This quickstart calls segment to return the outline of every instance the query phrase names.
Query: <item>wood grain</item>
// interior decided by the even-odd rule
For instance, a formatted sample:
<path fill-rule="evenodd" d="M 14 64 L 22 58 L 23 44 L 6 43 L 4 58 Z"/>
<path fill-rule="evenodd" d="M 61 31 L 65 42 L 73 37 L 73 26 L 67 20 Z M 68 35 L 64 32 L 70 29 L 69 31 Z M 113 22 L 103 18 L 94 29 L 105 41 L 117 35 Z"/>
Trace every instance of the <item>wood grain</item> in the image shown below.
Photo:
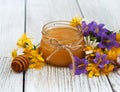
<path fill-rule="evenodd" d="M 94 19 L 95 19 L 102 23 L 105 23 L 106 27 L 107 27 L 111 30 L 114 31 L 118 31 L 120 28 L 120 12 L 117 11 L 120 11 L 120 0 L 108 0 L 110 1 L 106 0 L 92 0 L 92 3 L 91 0 L 78 0 L 79 2 L 79 4 L 81 8 L 85 18 Z M 115 73 L 111 73 L 108 77 L 111 85 L 114 91 L 115 92 L 120 92 L 120 86 L 119 88 L 120 84 L 119 82 L 120 78 L 120 74 L 119 76 L 115 71 Z"/>
<path fill-rule="evenodd" d="M 64 68 L 54 67 L 48 65 L 44 67 L 40 70 L 29 70 L 26 74 L 25 91 L 28 92 L 33 92 L 33 91 L 37 92 L 41 91 L 42 92 L 112 92 L 112 90 L 106 77 L 107 76 L 95 77 L 89 79 L 86 75 L 82 74 L 77 76 L 72 77 L 70 73 L 70 70 L 68 68 Z"/>
<path fill-rule="evenodd" d="M 116 72 L 112 73 L 108 76 L 108 77 L 113 88 L 114 92 L 120 92 L 120 84 L 119 79 L 120 81 L 120 75 Z"/>
<path fill-rule="evenodd" d="M 37 44 L 39 43 L 41 38 L 41 34 L 42 26 L 48 22 L 58 20 L 71 20 L 72 17 L 75 16 L 81 15 L 77 6 L 77 3 L 73 0 L 27 0 L 27 10 L 26 14 L 27 20 L 26 18 L 27 22 L 26 25 L 27 33 L 30 37 L 34 38 L 33 41 L 36 45 Z"/>
<path fill-rule="evenodd" d="M 16 43 L 18 39 L 24 32 L 24 0 L 0 0 L 0 56 L 9 56 L 11 55 L 11 51 L 16 47 Z"/>
<path fill-rule="evenodd" d="M 67 69 L 65 68 L 60 68 L 48 66 L 44 67 L 41 71 L 32 70 L 27 72 L 28 75 L 29 73 L 29 76 L 26 76 L 26 92 L 30 91 L 29 87 L 30 89 L 31 87 L 31 92 L 34 90 L 37 92 L 41 91 L 42 92 L 77 92 L 83 89 L 79 89 L 81 85 L 78 84 L 80 84 L 79 77 L 80 76 L 77 76 L 74 78 L 71 77 L 70 72 L 68 68 Z M 80 81 L 83 83 L 86 81 L 82 80 Z M 88 88 L 88 84 L 85 84 L 84 87 L 87 86 Z M 30 78 L 30 75 L 34 75 L 32 76 Z M 88 90 L 86 92 L 89 90 L 87 89 L 84 90 Z M 33 78 L 34 76 L 34 80 Z M 85 78 L 86 80 L 86 77 Z M 33 81 L 30 81 L 31 80 Z"/>
<path fill-rule="evenodd" d="M 120 14 L 120 8 L 119 3 L 120 5 L 120 0 L 108 0 L 110 1 L 106 0 L 92 0 L 92 3 L 91 0 L 78 0 L 80 7 L 85 18 L 89 20 L 95 20 L 99 23 L 103 23 L 107 26 L 106 27 L 113 31 L 113 30 L 117 30 L 116 31 L 120 29 L 120 20 L 119 22 L 120 16 L 119 16 Z"/>
<path fill-rule="evenodd" d="M 23 80 L 23 74 L 22 73 L 18 74 L 14 73 L 11 69 L 10 67 L 11 63 L 11 58 L 4 57 L 0 57 L 0 92 L 22 92 L 23 88 L 23 83 L 22 78 Z"/>
<path fill-rule="evenodd" d="M 16 46 L 16 42 L 20 36 L 21 36 L 23 32 L 24 34 L 24 0 L 0 0 L 0 56 L 3 56 L 1 57 L 0 58 L 0 92 L 22 92 L 23 90 L 23 75 L 22 73 L 18 74 L 14 73 L 11 69 L 10 67 L 12 58 L 7 58 L 10 57 L 11 57 L 11 52 Z"/>

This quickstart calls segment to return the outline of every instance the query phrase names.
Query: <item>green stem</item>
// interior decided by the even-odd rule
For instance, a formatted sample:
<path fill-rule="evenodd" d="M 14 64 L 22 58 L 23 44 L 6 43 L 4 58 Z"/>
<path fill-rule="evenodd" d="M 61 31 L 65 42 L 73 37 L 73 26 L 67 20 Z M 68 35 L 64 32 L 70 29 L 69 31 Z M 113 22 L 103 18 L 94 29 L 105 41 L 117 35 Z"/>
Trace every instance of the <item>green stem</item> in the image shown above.
<path fill-rule="evenodd" d="M 40 46 L 40 44 L 39 42 L 36 46 L 36 48 Z"/>

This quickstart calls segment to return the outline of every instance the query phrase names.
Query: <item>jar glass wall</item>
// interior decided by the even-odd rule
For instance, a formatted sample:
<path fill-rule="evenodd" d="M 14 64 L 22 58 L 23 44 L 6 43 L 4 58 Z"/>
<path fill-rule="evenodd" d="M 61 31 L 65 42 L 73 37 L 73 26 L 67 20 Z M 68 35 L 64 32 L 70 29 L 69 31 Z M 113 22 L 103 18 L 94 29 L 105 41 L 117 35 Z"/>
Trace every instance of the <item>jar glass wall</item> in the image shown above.
<path fill-rule="evenodd" d="M 42 31 L 42 38 L 40 46 L 40 50 L 42 51 L 43 55 L 43 56 L 48 64 L 50 64 L 56 66 L 67 66 L 71 63 L 71 59 L 70 54 L 65 48 L 66 47 L 71 50 L 72 54 L 75 56 L 77 56 L 81 58 L 85 56 L 84 55 L 83 49 L 80 48 L 76 50 L 72 50 L 71 48 L 79 44 L 78 43 L 82 38 L 82 40 L 79 45 L 85 46 L 84 45 L 83 36 L 81 32 L 75 27 L 71 26 L 69 21 L 53 21 L 55 22 L 51 22 L 44 25 Z M 50 56 L 49 61 L 47 58 Z"/>

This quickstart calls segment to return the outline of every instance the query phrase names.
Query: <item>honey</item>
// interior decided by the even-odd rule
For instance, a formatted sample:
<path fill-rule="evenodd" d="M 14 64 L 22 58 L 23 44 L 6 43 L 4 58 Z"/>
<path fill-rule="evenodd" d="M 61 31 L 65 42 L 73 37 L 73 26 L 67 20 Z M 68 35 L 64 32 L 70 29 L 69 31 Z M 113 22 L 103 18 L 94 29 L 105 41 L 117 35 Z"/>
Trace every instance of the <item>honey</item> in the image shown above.
<path fill-rule="evenodd" d="M 80 33 L 78 29 L 74 27 L 70 26 L 68 22 L 63 23 L 59 22 L 53 22 L 49 23 L 43 27 L 42 34 L 42 38 L 40 48 L 41 52 L 42 50 L 43 56 L 46 60 L 47 63 L 55 66 L 63 66 L 61 67 L 67 66 L 72 63 L 71 61 L 71 57 L 69 52 L 66 49 L 62 48 L 58 50 L 61 46 L 65 46 L 72 45 L 72 46 L 76 45 L 78 41 L 80 41 L 83 37 Z M 82 49 L 80 48 L 74 51 L 71 50 L 72 54 L 75 56 L 77 56 L 81 58 L 84 57 L 84 53 Z M 48 57 L 55 51 L 56 51 L 55 54 L 54 53 L 48 61 L 47 58 Z M 83 39 L 80 43 L 80 45 L 84 46 L 84 42 Z M 52 44 L 50 39 L 55 39 L 55 41 L 53 40 Z"/>

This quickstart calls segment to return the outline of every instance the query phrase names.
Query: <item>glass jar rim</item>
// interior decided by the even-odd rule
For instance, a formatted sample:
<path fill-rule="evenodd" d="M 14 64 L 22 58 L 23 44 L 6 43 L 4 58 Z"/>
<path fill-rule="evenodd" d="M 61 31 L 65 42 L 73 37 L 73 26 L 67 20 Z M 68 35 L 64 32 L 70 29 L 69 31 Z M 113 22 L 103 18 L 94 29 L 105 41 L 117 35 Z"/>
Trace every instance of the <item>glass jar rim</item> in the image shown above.
<path fill-rule="evenodd" d="M 78 28 L 74 26 L 70 25 L 70 22 L 72 21 L 59 20 L 61 21 L 52 21 L 45 24 L 42 28 L 42 34 L 45 38 L 50 39 L 51 39 L 52 36 L 48 34 L 47 30 L 48 31 L 52 29 L 62 27 L 66 27 L 71 28 L 78 32 L 78 33 L 76 36 L 80 35 L 79 34 L 80 33 Z M 76 42 L 71 43 L 74 44 L 75 43 L 76 45 Z M 65 39 L 64 41 L 60 41 L 62 42 L 66 41 Z M 82 35 L 82 34 L 81 33 L 81 35 Z M 80 37 L 81 37 L 82 36 L 80 36 Z M 54 39 L 54 38 L 53 37 L 53 39 Z"/>
<path fill-rule="evenodd" d="M 56 25 L 54 24 L 59 24 L 60 26 L 60 24 L 68 26 L 72 28 L 76 29 L 76 27 L 70 25 L 70 22 L 72 21 L 62 20 L 58 20 L 56 21 L 52 21 L 47 23 L 43 25 L 42 30 L 42 34 L 45 35 L 46 34 L 45 30 L 49 27 L 46 26 L 53 24 L 54 27 Z"/>

